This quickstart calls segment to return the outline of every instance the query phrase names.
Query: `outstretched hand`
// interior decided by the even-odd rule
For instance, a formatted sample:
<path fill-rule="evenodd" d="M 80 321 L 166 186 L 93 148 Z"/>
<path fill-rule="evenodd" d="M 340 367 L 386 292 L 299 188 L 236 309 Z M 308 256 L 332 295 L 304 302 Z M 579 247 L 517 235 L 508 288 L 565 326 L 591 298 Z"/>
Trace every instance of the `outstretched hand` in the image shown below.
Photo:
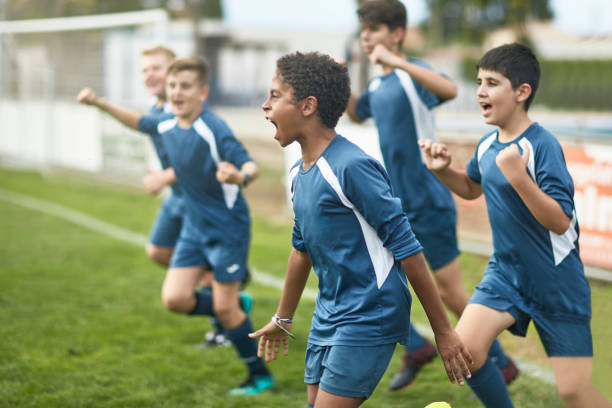
<path fill-rule="evenodd" d="M 463 376 L 470 378 L 471 374 L 469 366 L 473 364 L 473 360 L 470 353 L 461 341 L 454 329 L 444 334 L 436 334 L 435 339 L 438 351 L 443 361 L 446 372 L 449 379 L 452 383 L 457 383 L 464 386 L 464 381 Z"/>
<path fill-rule="evenodd" d="M 265 361 L 268 362 L 277 358 L 280 345 L 282 342 L 283 348 L 283 354 L 287 356 L 289 351 L 288 338 L 288 334 L 277 326 L 274 322 L 269 322 L 266 326 L 254 332 L 249 334 L 249 338 L 260 338 L 258 346 L 258 357 L 263 357 L 265 351 Z M 283 328 L 284 326 L 289 332 L 291 328 L 291 323 L 283 323 Z"/>
<path fill-rule="evenodd" d="M 434 142 L 428 139 L 419 140 L 418 144 L 422 151 L 425 163 L 428 169 L 435 171 L 444 170 L 451 164 L 451 156 L 444 144 Z"/>
<path fill-rule="evenodd" d="M 77 96 L 77 101 L 84 104 L 91 105 L 96 105 L 98 101 L 98 99 L 96 93 L 90 88 L 83 88 L 79 93 Z"/>

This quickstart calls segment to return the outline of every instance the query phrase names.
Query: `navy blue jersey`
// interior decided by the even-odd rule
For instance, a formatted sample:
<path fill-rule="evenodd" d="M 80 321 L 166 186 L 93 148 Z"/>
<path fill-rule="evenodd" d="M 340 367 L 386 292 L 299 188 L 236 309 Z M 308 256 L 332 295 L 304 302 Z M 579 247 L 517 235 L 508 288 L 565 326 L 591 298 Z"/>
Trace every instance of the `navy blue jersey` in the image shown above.
<path fill-rule="evenodd" d="M 155 149 L 162 168 L 165 169 L 171 167 L 169 158 L 166 150 L 161 139 L 161 137 L 158 133 L 154 132 L 149 134 Z M 156 104 L 152 105 L 149 111 L 149 115 L 158 116 L 162 117 L 169 118 L 173 116 L 168 104 L 167 103 L 158 108 Z M 177 196 L 181 194 L 180 188 L 176 182 L 170 185 L 173 194 L 177 195 Z"/>
<path fill-rule="evenodd" d="M 238 185 L 221 183 L 216 178 L 217 165 L 221 161 L 230 162 L 240 169 L 243 164 L 252 160 L 241 143 L 237 140 L 225 122 L 206 108 L 187 130 L 180 128 L 175 117 L 170 118 L 151 115 L 141 117 L 138 125 L 140 130 L 147 133 L 159 135 L 168 155 L 169 164 L 173 167 L 185 199 L 187 211 L 194 231 L 199 231 L 205 234 L 201 238 L 208 242 L 233 244 L 244 240 L 250 234 L 250 218 L 247 205 Z"/>
<path fill-rule="evenodd" d="M 408 220 L 402 210 L 400 200 L 392 195 L 388 177 L 382 165 L 346 139 L 337 135 L 314 165 L 303 171 L 301 159 L 296 163 L 290 172 L 295 219 L 292 243 L 297 250 L 308 253 L 318 278 L 319 290 L 308 343 L 319 345 L 373 345 L 407 341 L 411 298 L 401 260 L 422 250 L 412 232 Z"/>
<path fill-rule="evenodd" d="M 492 229 L 494 252 L 490 260 L 496 264 L 496 276 L 485 277 L 485 281 L 489 279 L 501 279 L 515 292 L 508 294 L 521 308 L 550 317 L 573 320 L 590 318 L 590 289 L 585 277 L 578 247 L 579 228 L 573 201 L 574 189 L 571 177 L 567 170 L 562 149 L 555 137 L 535 122 L 521 135 L 509 143 L 499 143 L 496 130 L 480 140 L 475 154 L 467 166 L 467 173 L 470 178 L 481 185 L 486 201 L 488 214 Z M 497 154 L 511 144 L 517 144 L 522 155 L 524 147 L 528 146 L 530 153 L 527 169 L 529 175 L 544 193 L 556 200 L 571 221 L 569 228 L 564 234 L 560 235 L 548 230 L 536 220 L 514 189 L 501 172 L 496 163 Z"/>
<path fill-rule="evenodd" d="M 433 108 L 444 101 L 412 79 L 409 74 L 402 70 L 396 69 L 390 73 L 374 78 L 357 102 L 356 113 L 362 120 L 373 116 L 378 131 L 382 156 L 395 194 L 401 198 L 404 210 L 410 218 L 422 208 L 454 208 L 454 202 L 448 189 L 425 167 L 418 144 L 419 139 L 429 139 L 436 140 Z M 409 59 L 410 62 L 431 69 L 427 64 L 417 60 Z"/>

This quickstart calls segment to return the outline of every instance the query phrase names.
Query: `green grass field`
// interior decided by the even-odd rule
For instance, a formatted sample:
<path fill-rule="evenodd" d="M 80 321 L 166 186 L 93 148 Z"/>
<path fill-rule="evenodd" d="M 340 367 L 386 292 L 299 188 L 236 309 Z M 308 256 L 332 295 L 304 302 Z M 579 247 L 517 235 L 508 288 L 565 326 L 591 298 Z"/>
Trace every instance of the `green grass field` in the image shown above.
<path fill-rule="evenodd" d="M 306 407 L 306 391 L 302 380 L 304 350 L 314 304 L 312 300 L 303 299 L 295 319 L 294 329 L 298 339 L 290 343 L 290 355 L 271 363 L 278 385 L 273 391 L 251 398 L 228 398 L 226 391 L 244 380 L 245 371 L 232 348 L 206 350 L 195 348 L 210 327 L 208 319 L 171 314 L 162 307 L 159 294 L 165 271 L 149 262 L 141 247 L 123 242 L 59 218 L 16 205 L 0 198 L 0 378 L 0 407 Z M 84 177 L 58 176 L 46 178 L 34 173 L 1 170 L 0 188 L 56 203 L 146 236 L 160 202 L 135 189 L 98 183 Z M 376 392 L 364 407 L 423 407 L 431 401 L 449 401 L 454 408 L 479 406 L 467 387 L 458 387 L 448 383 L 439 359 L 424 368 L 417 382 L 408 389 L 393 393 L 387 390 L 388 383 L 401 363 L 399 347 L 390 366 Z M 278 222 L 278 213 L 272 221 L 263 210 L 254 212 L 253 233 L 250 262 L 257 270 L 282 278 L 290 245 L 290 220 Z M 612 398 L 609 381 L 612 375 L 609 316 L 612 305 L 611 285 L 593 284 L 593 326 L 596 354 L 594 381 L 603 392 Z M 509 389 L 517 407 L 554 407 L 562 405 L 553 386 L 523 373 Z M 256 328 L 266 323 L 276 307 L 281 292 L 254 280 L 247 288 L 257 300 L 251 317 Z M 513 354 L 546 367 L 546 358 L 532 330 L 526 340 L 503 334 L 503 343 Z M 464 254 L 461 259 L 467 285 L 472 287 L 484 270 L 486 259 Z M 426 323 L 422 310 L 416 301 L 413 315 L 414 321 Z M 314 274 L 308 286 L 316 288 Z"/>

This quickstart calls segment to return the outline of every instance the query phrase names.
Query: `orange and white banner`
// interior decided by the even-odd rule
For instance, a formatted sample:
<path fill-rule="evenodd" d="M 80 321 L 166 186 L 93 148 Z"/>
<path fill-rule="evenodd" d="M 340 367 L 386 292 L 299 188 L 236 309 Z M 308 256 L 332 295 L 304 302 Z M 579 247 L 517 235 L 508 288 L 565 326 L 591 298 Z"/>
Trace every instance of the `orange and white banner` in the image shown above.
<path fill-rule="evenodd" d="M 580 255 L 585 264 L 606 268 L 612 268 L 612 146 L 591 144 L 581 145 L 562 143 L 568 169 L 574 181 L 575 193 L 574 197 L 580 229 Z"/>

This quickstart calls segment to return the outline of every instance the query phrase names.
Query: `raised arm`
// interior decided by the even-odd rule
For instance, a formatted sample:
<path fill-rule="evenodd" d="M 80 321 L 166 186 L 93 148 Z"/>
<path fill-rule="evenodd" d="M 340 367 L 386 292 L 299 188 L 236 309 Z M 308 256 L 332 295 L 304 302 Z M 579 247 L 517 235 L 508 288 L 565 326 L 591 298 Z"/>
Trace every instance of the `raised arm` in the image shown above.
<path fill-rule="evenodd" d="M 450 167 L 451 160 L 452 158 L 445 145 L 441 143 L 435 143 L 430 140 L 420 140 L 419 145 L 423 153 L 426 166 L 452 191 L 456 194 L 465 199 L 477 199 L 482 193 L 482 189 L 480 185 L 472 180 L 467 174 L 465 170 L 458 170 Z"/>
<path fill-rule="evenodd" d="M 402 260 L 402 265 L 409 281 L 424 309 L 434 332 L 436 344 L 443 361 L 449 380 L 464 385 L 463 375 L 469 378 L 471 374 L 467 364 L 472 364 L 472 356 L 464 346 L 449 321 L 438 292 L 426 265 L 423 255 L 419 252 Z"/>
<path fill-rule="evenodd" d="M 88 88 L 84 88 L 79 93 L 77 97 L 77 101 L 84 104 L 98 107 L 101 110 L 106 112 L 112 116 L 117 120 L 126 126 L 135 130 L 138 130 L 138 123 L 142 115 L 138 113 L 125 108 L 110 104 L 102 98 L 98 97 L 92 89 Z"/>
<path fill-rule="evenodd" d="M 425 88 L 443 100 L 449 100 L 455 98 L 457 94 L 457 87 L 455 83 L 446 77 L 432 70 L 406 60 L 402 55 L 395 54 L 381 44 L 377 44 L 372 51 L 369 56 L 370 61 L 375 64 L 380 64 L 403 70 L 408 73 L 411 77 Z"/>
<path fill-rule="evenodd" d="M 531 153 L 529 147 L 525 146 L 523 154 L 521 155 L 516 144 L 512 144 L 499 152 L 496 158 L 496 163 L 501 171 L 520 197 L 536 220 L 547 229 L 559 235 L 563 234 L 569 228 L 571 219 L 567 216 L 558 202 L 543 191 L 539 187 L 528 174 L 526 170 L 527 164 Z"/>
<path fill-rule="evenodd" d="M 239 170 L 234 164 L 227 162 L 221 162 L 218 164 L 217 175 L 217 180 L 223 183 L 236 184 L 245 187 L 257 178 L 259 174 L 258 166 L 252 161 L 248 161 L 243 164 Z"/>
<path fill-rule="evenodd" d="M 349 118 L 352 122 L 358 123 L 362 123 L 363 119 L 358 116 L 356 112 L 357 106 L 357 97 L 355 94 L 351 93 L 349 100 L 347 105 L 346 112 Z"/>
<path fill-rule="evenodd" d="M 276 322 L 272 321 L 262 328 L 248 335 L 252 338 L 260 337 L 258 352 L 258 356 L 261 357 L 265 354 L 265 361 L 276 359 L 281 342 L 283 346 L 283 354 L 288 355 L 288 332 L 290 332 L 292 325 L 291 321 L 295 313 L 307 281 L 312 265 L 309 255 L 294 248 L 293 248 L 289 256 L 286 277 L 280 303 L 277 309 L 276 315 L 280 320 Z M 279 328 L 280 324 L 284 329 Z"/>

